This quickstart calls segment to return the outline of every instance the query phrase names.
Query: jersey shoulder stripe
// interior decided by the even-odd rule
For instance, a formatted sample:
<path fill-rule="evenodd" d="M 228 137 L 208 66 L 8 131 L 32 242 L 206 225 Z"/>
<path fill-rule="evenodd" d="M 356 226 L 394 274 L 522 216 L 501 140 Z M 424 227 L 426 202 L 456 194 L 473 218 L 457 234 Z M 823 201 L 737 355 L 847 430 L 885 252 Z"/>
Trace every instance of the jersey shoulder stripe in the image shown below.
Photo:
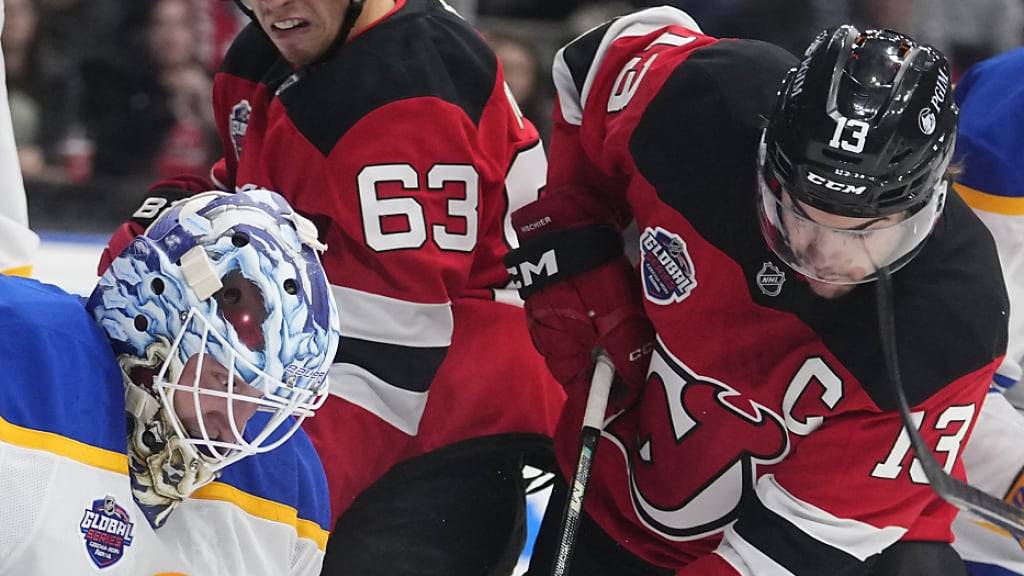
<path fill-rule="evenodd" d="M 31 429 L 13 424 L 0 417 L 0 442 L 31 450 L 36 450 L 49 453 L 93 467 L 117 473 L 127 474 L 128 470 L 127 456 L 123 453 L 92 446 L 55 433 Z"/>
<path fill-rule="evenodd" d="M 251 516 L 294 527 L 299 537 L 313 541 L 320 550 L 325 550 L 329 533 L 329 529 L 323 518 L 328 515 L 321 513 L 310 514 L 311 510 L 298 509 L 286 503 L 260 497 L 242 490 L 230 484 L 218 481 L 197 490 L 192 497 L 199 500 L 230 502 Z M 327 507 L 327 502 L 323 501 L 323 506 Z"/>
<path fill-rule="evenodd" d="M 556 55 L 553 67 L 553 75 L 563 116 L 569 124 L 578 125 L 582 122 L 582 112 L 585 107 L 593 81 L 600 70 L 605 55 L 614 43 L 621 38 L 642 36 L 664 27 L 679 26 L 695 32 L 702 32 L 696 22 L 686 13 L 672 7 L 665 6 L 644 10 L 612 20 L 582 35 L 560 50 Z"/>
<path fill-rule="evenodd" d="M 973 209 L 990 213 L 1014 217 L 1024 216 L 1024 196 L 1012 196 L 988 193 L 973 188 L 965 184 L 958 182 L 953 185 L 956 191 Z M 1024 189 L 1019 192 L 1024 195 Z"/>
<path fill-rule="evenodd" d="M 125 418 L 109 419 L 108 414 L 123 412 L 123 380 L 106 336 L 89 316 L 79 297 L 35 280 L 2 276 L 0 280 L 0 372 L 3 376 L 3 390 L 0 394 L 0 418 L 14 426 L 47 433 L 108 452 L 123 453 L 126 435 Z"/>

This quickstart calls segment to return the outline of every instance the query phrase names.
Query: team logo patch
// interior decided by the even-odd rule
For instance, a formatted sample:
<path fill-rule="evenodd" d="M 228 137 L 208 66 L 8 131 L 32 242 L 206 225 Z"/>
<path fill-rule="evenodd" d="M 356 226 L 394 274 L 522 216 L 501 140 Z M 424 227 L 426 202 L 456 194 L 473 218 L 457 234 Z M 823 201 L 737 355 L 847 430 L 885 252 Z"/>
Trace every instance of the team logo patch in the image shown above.
<path fill-rule="evenodd" d="M 934 133 L 936 127 L 937 121 L 935 114 L 929 106 L 921 109 L 918 118 L 919 127 L 922 133 L 926 135 L 930 135 Z"/>
<path fill-rule="evenodd" d="M 132 534 L 134 525 L 126 511 L 116 501 L 111 495 L 104 498 L 94 500 L 89 508 L 85 509 L 80 525 L 87 552 L 94 563 L 100 569 L 107 568 L 115 564 L 124 556 L 125 548 L 131 545 L 133 538 Z"/>
<path fill-rule="evenodd" d="M 697 285 L 693 263 L 681 237 L 659 227 L 653 229 L 649 228 L 645 230 L 640 239 L 643 286 L 646 298 L 656 304 L 667 305 L 680 302 L 687 298 Z"/>
<path fill-rule="evenodd" d="M 756 276 L 756 282 L 761 292 L 767 296 L 774 297 L 779 295 L 786 280 L 785 273 L 771 262 L 765 262 Z"/>
<path fill-rule="evenodd" d="M 247 131 L 252 108 L 250 103 L 246 100 L 242 100 L 233 107 L 230 114 L 229 123 L 230 136 L 236 155 L 236 159 L 240 159 L 242 148 L 242 141 Z"/>

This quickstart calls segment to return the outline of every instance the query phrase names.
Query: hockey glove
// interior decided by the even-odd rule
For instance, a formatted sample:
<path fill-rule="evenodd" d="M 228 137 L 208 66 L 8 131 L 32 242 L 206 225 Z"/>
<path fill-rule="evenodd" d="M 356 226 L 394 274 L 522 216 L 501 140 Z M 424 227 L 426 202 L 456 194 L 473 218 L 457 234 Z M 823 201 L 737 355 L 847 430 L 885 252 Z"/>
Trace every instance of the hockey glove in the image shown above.
<path fill-rule="evenodd" d="M 593 351 L 602 347 L 613 360 L 618 372 L 609 403 L 614 411 L 629 407 L 638 399 L 643 389 L 654 339 L 654 328 L 644 313 L 636 275 L 624 253 L 621 233 L 599 214 L 580 208 L 578 189 L 549 195 L 515 212 L 512 218 L 522 246 L 505 257 L 506 266 L 519 284 L 520 295 L 524 299 L 529 329 L 534 345 L 544 357 L 550 373 L 571 393 L 587 393 L 575 387 L 586 384 L 593 366 Z"/>
<path fill-rule="evenodd" d="M 198 193 L 217 189 L 214 185 L 204 178 L 192 175 L 183 175 L 160 181 L 150 187 L 141 205 L 134 213 L 129 220 L 120 225 L 110 238 L 101 255 L 97 270 L 99 276 L 103 275 L 113 260 L 138 236 L 144 233 L 149 226 L 168 208 L 177 201 L 190 197 Z"/>

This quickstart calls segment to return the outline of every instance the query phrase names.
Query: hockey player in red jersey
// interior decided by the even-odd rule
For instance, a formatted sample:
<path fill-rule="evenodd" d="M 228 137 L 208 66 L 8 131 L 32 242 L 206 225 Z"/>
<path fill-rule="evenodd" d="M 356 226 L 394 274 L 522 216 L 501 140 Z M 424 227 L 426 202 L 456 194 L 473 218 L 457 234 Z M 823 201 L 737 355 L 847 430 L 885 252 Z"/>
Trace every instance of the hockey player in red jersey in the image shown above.
<path fill-rule="evenodd" d="M 605 348 L 616 361 L 620 380 L 597 450 L 571 575 L 702 575 L 963 574 L 963 564 L 949 545 L 955 508 L 938 499 L 915 462 L 883 361 L 874 281 L 882 266 L 893 272 L 896 337 L 904 385 L 921 433 L 946 471 L 963 478 L 960 454 L 992 375 L 1005 350 L 1007 301 L 991 236 L 963 202 L 947 190 L 947 168 L 954 144 L 957 114 L 949 89 L 949 66 L 942 54 L 899 33 L 842 27 L 821 33 L 800 60 L 766 42 L 706 37 L 686 14 L 670 8 L 655 8 L 618 18 L 579 37 L 560 51 L 553 67 L 558 93 L 546 196 L 513 215 L 522 246 L 506 260 L 518 273 L 534 340 L 570 396 L 555 441 L 562 474 L 569 478 L 578 458 L 577 442 L 592 347 Z M 543 523 L 530 574 L 548 575 L 559 534 L 560 505 L 555 504 Z M 625 261 L 619 234 L 633 222 L 639 231 L 638 270 Z M 649 347 L 645 316 L 657 337 Z M 563 484 L 552 502 L 566 498 Z"/>
<path fill-rule="evenodd" d="M 344 344 L 330 374 L 331 396 L 307 430 L 321 455 L 330 485 L 333 517 L 337 518 L 325 563 L 325 574 L 456 575 L 508 574 L 515 564 L 524 538 L 523 461 L 550 456 L 550 441 L 565 395 L 530 342 L 521 305 L 501 258 L 517 243 L 510 224 L 510 212 L 536 199 L 544 182 L 546 160 L 536 130 L 519 111 L 504 82 L 499 61 L 477 33 L 441 0 L 242 0 L 255 21 L 235 39 L 214 82 L 214 107 L 226 159 L 214 175 L 225 190 L 270 185 L 318 226 L 320 237 L 330 248 L 323 261 L 339 305 Z"/>

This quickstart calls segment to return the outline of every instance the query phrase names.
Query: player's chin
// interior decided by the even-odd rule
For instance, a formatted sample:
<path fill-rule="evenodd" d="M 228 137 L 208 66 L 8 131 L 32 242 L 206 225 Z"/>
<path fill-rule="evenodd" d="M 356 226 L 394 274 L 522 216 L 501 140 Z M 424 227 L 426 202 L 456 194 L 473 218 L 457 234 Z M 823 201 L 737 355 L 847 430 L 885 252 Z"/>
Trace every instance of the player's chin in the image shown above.
<path fill-rule="evenodd" d="M 808 278 L 807 281 L 812 292 L 821 297 L 828 299 L 834 299 L 845 295 L 851 292 L 857 286 L 853 284 L 838 284 L 828 283 Z"/>

